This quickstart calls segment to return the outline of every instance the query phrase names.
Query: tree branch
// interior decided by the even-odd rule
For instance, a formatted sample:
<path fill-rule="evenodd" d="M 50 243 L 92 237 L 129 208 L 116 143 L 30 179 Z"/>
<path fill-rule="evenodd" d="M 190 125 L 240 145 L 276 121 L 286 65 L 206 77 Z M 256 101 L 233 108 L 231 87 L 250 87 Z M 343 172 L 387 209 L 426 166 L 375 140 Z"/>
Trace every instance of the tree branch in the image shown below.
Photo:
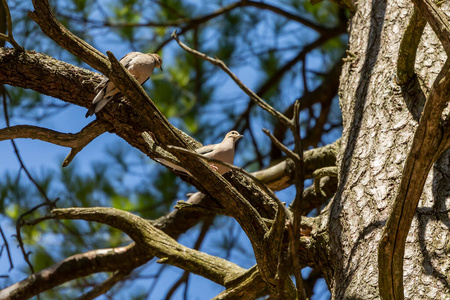
<path fill-rule="evenodd" d="M 435 4 L 433 0 L 412 0 L 412 1 L 426 21 L 431 27 L 441 42 L 447 55 L 450 56 L 450 25 L 447 20 L 447 16 L 440 10 L 437 4 Z"/>
<path fill-rule="evenodd" d="M 177 35 L 175 30 L 172 37 L 177 41 L 181 48 L 188 52 L 221 68 L 225 73 L 229 75 L 232 80 L 256 103 L 262 108 L 278 119 L 284 124 L 289 127 L 291 127 L 290 120 L 271 106 L 250 89 L 242 83 L 236 75 L 230 71 L 223 61 L 207 56 L 207 55 L 189 47 L 180 41 Z"/>
<path fill-rule="evenodd" d="M 148 251 L 152 255 L 159 257 L 164 262 L 196 274 L 209 279 L 221 285 L 226 285 L 228 281 L 242 274 L 245 270 L 238 266 L 226 260 L 203 253 L 181 245 L 169 236 L 160 230 L 156 228 L 147 221 L 137 216 L 127 212 L 112 208 L 99 208 L 78 208 L 56 209 L 51 212 L 58 219 L 80 219 L 88 221 L 93 221 L 105 224 L 120 230 L 127 234 L 139 245 Z"/>
<path fill-rule="evenodd" d="M 99 120 L 95 120 L 82 129 L 79 133 L 74 134 L 57 132 L 49 129 L 36 126 L 26 125 L 19 125 L 0 129 L 0 141 L 4 140 L 20 138 L 27 138 L 36 139 L 58 145 L 72 148 L 71 152 L 64 161 L 63 167 L 67 166 L 78 152 L 80 151 L 88 144 L 97 137 L 107 131 L 113 128 L 113 126 L 106 122 Z"/>
<path fill-rule="evenodd" d="M 110 290 L 116 283 L 120 281 L 124 278 L 129 274 L 129 273 L 128 269 L 127 271 L 118 271 L 114 272 L 114 274 L 100 284 L 96 286 L 91 290 L 85 294 L 78 297 L 74 300 L 89 300 L 94 299 Z"/>
<path fill-rule="evenodd" d="M 408 83 L 412 79 L 415 74 L 414 68 L 416 59 L 417 49 L 423 33 L 426 24 L 425 20 L 419 12 L 417 7 L 415 6 L 407 27 L 405 32 L 402 38 L 400 46 L 398 55 L 397 70 L 397 84 L 402 85 Z"/>
<path fill-rule="evenodd" d="M 5 34 L 0 32 L 0 39 L 8 42 L 17 50 L 22 52 L 24 50 L 15 40 L 13 36 L 12 29 L 12 22 L 9 7 L 6 1 L 7 0 L 1 0 L 3 6 L 5 11 L 6 19 L 7 23 L 8 35 Z"/>
<path fill-rule="evenodd" d="M 394 201 L 391 213 L 383 233 L 378 250 L 379 282 L 379 289 L 383 299 L 403 299 L 403 261 L 406 239 L 429 171 L 434 163 L 445 150 L 450 147 L 450 125 L 441 121 L 442 113 L 448 102 L 448 96 L 450 92 L 450 60 L 448 59 L 435 81 L 426 102 L 408 154 L 402 174 L 401 182 Z"/>
<path fill-rule="evenodd" d="M 26 299 L 59 285 L 74 279 L 100 272 L 112 272 L 123 269 L 130 268 L 135 268 L 141 264 L 144 256 L 148 261 L 148 256 L 144 250 L 139 246 L 134 243 L 128 246 L 118 248 L 94 250 L 84 253 L 71 256 L 50 267 L 32 275 L 27 278 L 0 291 L 0 299 L 8 298 L 12 300 L 17 299 Z"/>

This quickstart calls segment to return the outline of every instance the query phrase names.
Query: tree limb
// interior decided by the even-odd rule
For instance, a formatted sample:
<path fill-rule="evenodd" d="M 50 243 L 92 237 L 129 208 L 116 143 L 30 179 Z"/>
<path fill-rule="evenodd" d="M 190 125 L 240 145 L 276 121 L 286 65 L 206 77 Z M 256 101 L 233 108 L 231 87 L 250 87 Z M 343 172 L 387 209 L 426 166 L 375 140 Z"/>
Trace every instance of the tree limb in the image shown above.
<path fill-rule="evenodd" d="M 412 1 L 426 21 L 431 27 L 441 42 L 447 55 L 450 56 L 450 25 L 447 19 L 447 17 L 433 0 L 412 0 Z"/>
<path fill-rule="evenodd" d="M 397 84 L 402 85 L 408 83 L 412 79 L 415 74 L 414 68 L 416 59 L 417 49 L 423 33 L 426 24 L 425 20 L 419 12 L 417 7 L 415 6 L 407 27 L 405 32 L 402 38 L 400 46 L 398 55 L 397 68 Z"/>
<path fill-rule="evenodd" d="M 147 221 L 137 216 L 127 212 L 112 208 L 76 208 L 56 209 L 51 212 L 58 219 L 80 219 L 88 221 L 93 221 L 106 224 L 122 231 L 132 238 L 136 243 L 148 251 L 150 254 L 158 257 L 167 263 L 209 279 L 221 285 L 226 285 L 228 281 L 242 274 L 245 270 L 238 266 L 226 260 L 206 254 L 202 252 L 183 246 L 166 234 L 152 225 Z"/>
<path fill-rule="evenodd" d="M 127 271 L 118 271 L 114 272 L 114 274 L 100 284 L 96 286 L 91 290 L 85 294 L 81 295 L 74 300 L 89 300 L 94 299 L 110 290 L 116 283 L 120 281 L 124 278 L 129 274 L 129 273 L 128 269 Z"/>
<path fill-rule="evenodd" d="M 7 23 L 8 35 L 4 34 L 5 33 L 0 32 L 0 39 L 8 42 L 17 50 L 22 52 L 24 50 L 15 40 L 13 36 L 12 29 L 12 23 L 11 16 L 8 4 L 7 4 L 6 0 L 1 0 L 5 12 L 6 18 Z"/>
<path fill-rule="evenodd" d="M 448 123 L 443 123 L 442 113 L 448 102 L 448 96 L 450 92 L 450 60 L 448 59 L 435 81 L 426 102 L 408 154 L 402 174 L 401 182 L 394 201 L 391 213 L 383 233 L 378 250 L 379 282 L 379 289 L 383 299 L 403 299 L 403 260 L 406 240 L 429 170 L 443 152 L 450 147 L 450 127 Z"/>
<path fill-rule="evenodd" d="M 63 167 L 67 166 L 78 152 L 80 151 L 88 144 L 97 137 L 107 131 L 113 128 L 109 123 L 103 121 L 95 120 L 82 129 L 79 133 L 74 134 L 68 133 L 63 133 L 40 127 L 28 125 L 19 125 L 0 129 L 0 141 L 4 140 L 20 138 L 27 138 L 36 139 L 58 145 L 72 148 L 70 153 L 63 162 Z"/>

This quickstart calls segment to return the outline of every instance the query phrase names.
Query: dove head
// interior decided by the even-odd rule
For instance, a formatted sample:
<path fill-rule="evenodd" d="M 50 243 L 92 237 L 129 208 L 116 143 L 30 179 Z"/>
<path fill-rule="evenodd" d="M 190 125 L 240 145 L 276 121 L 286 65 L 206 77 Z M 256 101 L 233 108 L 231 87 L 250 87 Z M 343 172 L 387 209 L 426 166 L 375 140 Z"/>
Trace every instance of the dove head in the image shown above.
<path fill-rule="evenodd" d="M 226 139 L 227 139 L 231 138 L 234 142 L 241 138 L 245 137 L 244 136 L 240 134 L 236 131 L 232 131 L 228 132 L 225 138 Z"/>
<path fill-rule="evenodd" d="M 162 60 L 160 56 L 157 54 L 151 53 L 148 55 L 152 56 L 155 60 L 156 64 L 155 63 L 155 68 L 160 68 L 161 71 L 163 71 L 162 66 Z"/>

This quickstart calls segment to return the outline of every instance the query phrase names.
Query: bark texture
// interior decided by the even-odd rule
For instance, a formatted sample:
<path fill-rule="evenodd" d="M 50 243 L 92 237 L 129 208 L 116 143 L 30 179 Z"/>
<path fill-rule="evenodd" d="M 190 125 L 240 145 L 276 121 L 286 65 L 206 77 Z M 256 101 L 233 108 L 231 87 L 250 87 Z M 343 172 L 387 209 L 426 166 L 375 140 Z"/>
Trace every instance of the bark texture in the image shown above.
<path fill-rule="evenodd" d="M 390 213 L 392 203 L 396 195 L 405 161 L 416 129 L 427 91 L 443 66 L 446 56 L 440 43 L 431 29 L 427 25 L 419 47 L 415 67 L 420 80 L 413 80 L 409 86 L 398 86 L 396 79 L 396 68 L 400 42 L 413 10 L 413 4 L 408 1 L 361 1 L 350 25 L 349 49 L 355 56 L 347 61 L 343 68 L 339 93 L 344 125 L 341 149 L 337 159 L 340 168 L 338 192 L 326 210 L 329 215 L 330 234 L 334 273 L 329 282 L 333 299 L 379 299 L 378 283 L 377 250 L 383 228 Z M 408 235 L 404 263 L 404 294 L 406 299 L 444 299 L 450 297 L 449 280 L 449 220 L 450 191 L 449 170 L 449 151 L 446 151 L 434 166 L 428 176 L 417 212 Z M 441 8 L 448 14 L 449 6 L 445 4 Z"/>

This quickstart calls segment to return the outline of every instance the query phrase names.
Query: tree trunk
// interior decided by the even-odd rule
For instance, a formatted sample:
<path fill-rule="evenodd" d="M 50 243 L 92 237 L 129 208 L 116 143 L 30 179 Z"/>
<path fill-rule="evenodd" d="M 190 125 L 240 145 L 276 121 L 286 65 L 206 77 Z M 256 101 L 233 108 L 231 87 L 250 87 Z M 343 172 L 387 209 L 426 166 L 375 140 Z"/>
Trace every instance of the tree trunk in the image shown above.
<path fill-rule="evenodd" d="M 440 42 L 430 27 L 426 26 L 417 54 L 415 69 L 418 76 L 407 86 L 398 86 L 396 75 L 397 59 L 401 40 L 413 10 L 413 4 L 409 1 L 366 1 L 358 1 L 358 9 L 350 24 L 349 55 L 342 72 L 339 95 L 344 127 L 338 162 L 340 167 L 338 192 L 326 210 L 326 216 L 329 220 L 332 278 L 327 278 L 333 299 L 379 299 L 378 282 L 378 246 L 400 184 L 402 173 L 425 100 L 418 83 L 420 82 L 425 95 L 442 67 L 446 57 Z M 407 237 L 403 268 L 404 296 L 408 299 L 450 299 L 449 209 L 450 201 L 450 167 L 449 150 L 447 150 L 429 172 L 419 205 Z M 448 14 L 450 10 L 447 3 L 440 8 Z"/>

